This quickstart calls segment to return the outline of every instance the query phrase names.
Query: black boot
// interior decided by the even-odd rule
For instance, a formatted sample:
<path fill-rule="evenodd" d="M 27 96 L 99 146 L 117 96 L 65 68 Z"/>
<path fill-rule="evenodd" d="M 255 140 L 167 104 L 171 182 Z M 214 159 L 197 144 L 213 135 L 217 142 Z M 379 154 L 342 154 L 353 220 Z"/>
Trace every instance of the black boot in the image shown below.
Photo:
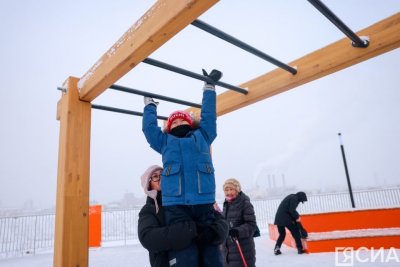
<path fill-rule="evenodd" d="M 281 248 L 276 246 L 274 249 L 274 253 L 275 255 L 279 255 L 282 254 L 280 250 L 280 249 Z"/>
<path fill-rule="evenodd" d="M 298 254 L 303 254 L 307 252 L 307 251 L 301 248 L 301 250 L 299 247 L 298 252 Z"/>

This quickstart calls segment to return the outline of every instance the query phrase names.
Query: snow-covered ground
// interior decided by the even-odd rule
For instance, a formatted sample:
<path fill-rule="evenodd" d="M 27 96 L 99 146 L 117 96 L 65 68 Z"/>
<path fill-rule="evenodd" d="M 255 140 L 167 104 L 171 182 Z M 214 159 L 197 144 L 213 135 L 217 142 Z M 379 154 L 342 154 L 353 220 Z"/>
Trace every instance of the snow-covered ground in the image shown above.
<path fill-rule="evenodd" d="M 383 266 L 391 267 L 400 266 L 400 249 L 394 250 L 385 250 L 373 263 L 370 251 L 362 251 L 354 258 L 353 265 L 340 265 L 340 261 L 336 265 L 335 258 L 335 253 L 319 253 L 298 255 L 294 249 L 284 246 L 282 249 L 283 255 L 275 256 L 273 252 L 274 241 L 270 240 L 267 233 L 262 233 L 261 237 L 255 239 L 256 243 L 257 263 L 257 267 L 272 267 L 276 266 L 283 267 L 318 267 L 341 266 L 353 266 L 368 267 Z M 139 244 L 131 244 L 133 245 L 114 247 L 104 247 L 90 250 L 89 263 L 89 267 L 128 267 L 132 266 L 145 267 L 149 266 L 147 251 Z M 0 260 L 0 267 L 51 267 L 53 256 L 50 252 L 33 256 L 29 256 L 18 258 Z M 338 257 L 339 261 L 344 258 Z"/>

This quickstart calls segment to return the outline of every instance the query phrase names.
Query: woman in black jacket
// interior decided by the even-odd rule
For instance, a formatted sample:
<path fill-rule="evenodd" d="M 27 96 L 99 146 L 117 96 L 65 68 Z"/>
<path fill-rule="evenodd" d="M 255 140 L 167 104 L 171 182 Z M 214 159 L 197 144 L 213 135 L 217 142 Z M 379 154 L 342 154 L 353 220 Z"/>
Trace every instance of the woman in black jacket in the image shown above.
<path fill-rule="evenodd" d="M 256 257 L 255 245 L 253 236 L 257 228 L 255 212 L 253 206 L 250 201 L 249 197 L 242 192 L 240 183 L 235 179 L 229 179 L 224 182 L 223 188 L 225 195 L 225 200 L 223 206 L 223 211 L 222 213 L 224 217 L 230 224 L 229 236 L 226 240 L 224 248 L 225 254 L 226 255 L 225 266 L 230 267 L 243 267 L 243 260 L 246 261 L 248 267 L 255 267 Z M 236 241 L 238 240 L 243 253 L 244 259 L 241 256 Z"/>
<path fill-rule="evenodd" d="M 180 222 L 169 226 L 165 226 L 164 214 L 161 201 L 160 174 L 162 170 L 161 166 L 153 165 L 148 168 L 141 178 L 144 191 L 147 196 L 146 204 L 142 208 L 139 214 L 138 231 L 139 239 L 142 246 L 148 250 L 151 267 L 169 267 L 168 250 L 178 250 L 189 246 L 197 235 L 196 226 L 193 221 Z"/>
<path fill-rule="evenodd" d="M 194 241 L 199 248 L 206 246 L 213 245 L 217 246 L 225 241 L 228 234 L 228 224 L 224 218 L 215 210 L 216 221 L 206 226 L 202 225 L 198 225 L 193 221 L 188 221 L 178 222 L 166 227 L 161 198 L 160 176 L 162 169 L 160 166 L 154 165 L 148 168 L 141 178 L 142 186 L 147 197 L 146 203 L 142 208 L 139 214 L 138 231 L 139 239 L 143 247 L 149 251 L 149 256 L 151 267 L 164 267 L 175 266 L 169 263 L 168 250 L 178 250 L 190 246 Z M 199 266 L 211 266 L 216 259 L 208 258 L 203 261 L 199 262 Z"/>

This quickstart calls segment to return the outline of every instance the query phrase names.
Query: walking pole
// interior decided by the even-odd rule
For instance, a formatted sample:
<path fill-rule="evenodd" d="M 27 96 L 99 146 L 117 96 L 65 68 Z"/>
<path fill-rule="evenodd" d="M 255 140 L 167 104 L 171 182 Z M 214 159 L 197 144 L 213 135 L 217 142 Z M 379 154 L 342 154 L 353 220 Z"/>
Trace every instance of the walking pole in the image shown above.
<path fill-rule="evenodd" d="M 237 246 L 243 262 L 244 266 L 244 267 L 248 267 L 242 251 L 240 244 L 237 238 L 233 238 L 233 239 L 235 242 Z"/>

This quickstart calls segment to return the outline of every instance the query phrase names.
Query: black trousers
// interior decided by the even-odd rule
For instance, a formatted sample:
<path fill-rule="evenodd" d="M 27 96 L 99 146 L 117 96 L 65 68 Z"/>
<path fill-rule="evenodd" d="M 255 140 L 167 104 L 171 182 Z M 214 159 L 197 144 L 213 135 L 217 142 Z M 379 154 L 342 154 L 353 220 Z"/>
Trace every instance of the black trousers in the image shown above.
<path fill-rule="evenodd" d="M 280 248 L 286 236 L 286 232 L 285 228 L 289 228 L 288 229 L 295 240 L 297 249 L 302 250 L 303 250 L 303 248 L 300 235 L 300 231 L 297 225 L 298 224 L 289 224 L 291 225 L 283 226 L 277 226 L 278 228 L 279 236 L 276 243 L 276 247 L 278 247 Z"/>
<path fill-rule="evenodd" d="M 196 267 L 200 266 L 205 267 L 223 267 L 223 259 L 222 254 L 218 246 L 212 245 L 210 244 L 199 249 L 193 241 L 192 244 L 186 248 L 179 250 L 169 250 L 168 253 L 170 262 L 175 261 L 174 267 Z M 175 222 L 193 220 L 198 225 L 206 226 L 212 223 L 216 219 L 212 202 L 211 204 L 187 205 L 163 206 L 166 221 L 169 226 Z M 200 261 L 202 265 L 198 265 Z"/>

